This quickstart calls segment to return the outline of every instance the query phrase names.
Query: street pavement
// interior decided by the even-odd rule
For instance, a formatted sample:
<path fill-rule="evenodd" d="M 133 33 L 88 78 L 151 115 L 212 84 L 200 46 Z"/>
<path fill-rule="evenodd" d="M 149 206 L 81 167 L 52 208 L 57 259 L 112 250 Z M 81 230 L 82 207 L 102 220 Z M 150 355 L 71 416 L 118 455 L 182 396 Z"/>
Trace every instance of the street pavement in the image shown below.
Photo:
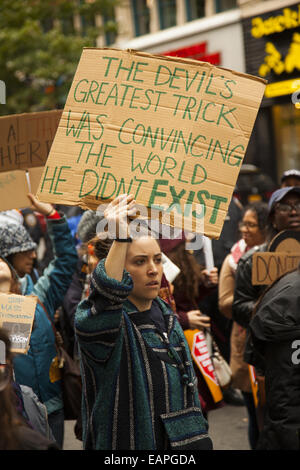
<path fill-rule="evenodd" d="M 209 430 L 209 434 L 213 442 L 214 450 L 250 450 L 248 439 L 248 420 L 247 409 L 243 406 L 234 406 L 226 404 L 223 408 L 211 411 L 208 415 Z"/>
<path fill-rule="evenodd" d="M 234 406 L 226 404 L 224 407 L 210 412 L 208 416 L 209 430 L 209 434 L 213 442 L 214 450 L 250 450 L 247 434 L 248 423 L 247 412 L 246 408 L 243 406 Z M 82 443 L 78 440 L 76 438 L 73 431 L 75 422 L 73 421 L 65 421 L 65 431 L 64 450 L 82 450 Z"/>

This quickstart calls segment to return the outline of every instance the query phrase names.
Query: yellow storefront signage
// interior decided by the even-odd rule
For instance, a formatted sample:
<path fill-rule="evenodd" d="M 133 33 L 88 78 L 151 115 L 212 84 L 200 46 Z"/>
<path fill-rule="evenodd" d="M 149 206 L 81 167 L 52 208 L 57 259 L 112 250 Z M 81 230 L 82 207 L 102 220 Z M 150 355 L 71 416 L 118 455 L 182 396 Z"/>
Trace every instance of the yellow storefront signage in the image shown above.
<path fill-rule="evenodd" d="M 292 73 L 295 69 L 300 71 L 300 33 L 294 33 L 288 52 L 286 57 L 282 57 L 282 54 L 278 51 L 273 43 L 267 41 L 265 48 L 266 55 L 263 62 L 259 68 L 258 72 L 260 76 L 265 77 L 272 71 L 276 74 L 279 75 L 284 72 L 288 73 Z"/>
<path fill-rule="evenodd" d="M 272 83 L 267 85 L 265 91 L 265 97 L 270 98 L 291 94 L 296 91 L 300 89 L 300 78 L 295 79 L 294 77 L 293 79 Z"/>
<path fill-rule="evenodd" d="M 256 17 L 252 19 L 252 26 L 251 33 L 253 37 L 258 38 L 272 34 L 281 32 L 285 30 L 290 29 L 296 28 L 300 26 L 300 4 L 298 4 L 298 10 L 293 10 L 289 8 L 284 8 L 281 15 L 276 16 L 272 16 L 264 20 L 260 17 Z"/>

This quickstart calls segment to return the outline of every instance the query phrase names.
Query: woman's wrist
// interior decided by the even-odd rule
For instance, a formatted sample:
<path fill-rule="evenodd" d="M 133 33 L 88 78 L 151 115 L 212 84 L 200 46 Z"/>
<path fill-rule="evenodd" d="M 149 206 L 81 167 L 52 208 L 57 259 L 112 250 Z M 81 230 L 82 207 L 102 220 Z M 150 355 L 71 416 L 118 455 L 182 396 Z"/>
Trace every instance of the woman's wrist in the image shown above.
<path fill-rule="evenodd" d="M 127 238 L 122 238 L 116 237 L 114 240 L 114 241 L 122 243 L 130 243 L 132 242 L 132 238 L 128 236 Z"/>
<path fill-rule="evenodd" d="M 48 219 L 56 219 L 60 218 L 60 216 L 56 209 L 54 208 L 52 208 L 49 212 L 49 213 L 44 216 Z"/>

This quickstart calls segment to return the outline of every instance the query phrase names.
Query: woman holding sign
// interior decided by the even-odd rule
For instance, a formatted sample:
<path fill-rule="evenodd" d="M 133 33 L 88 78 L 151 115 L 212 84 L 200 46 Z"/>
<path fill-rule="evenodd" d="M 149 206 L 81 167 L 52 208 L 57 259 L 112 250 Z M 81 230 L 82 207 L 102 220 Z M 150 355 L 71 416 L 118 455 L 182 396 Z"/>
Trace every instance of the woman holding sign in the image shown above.
<path fill-rule="evenodd" d="M 14 371 L 17 384 L 29 386 L 47 408 L 49 424 L 56 440 L 62 448 L 63 442 L 64 418 L 60 374 L 58 365 L 54 334 L 50 319 L 54 320 L 54 313 L 61 304 L 70 282 L 77 263 L 77 254 L 66 218 L 58 213 L 51 204 L 39 202 L 32 194 L 28 196 L 35 210 L 46 217 L 49 234 L 53 244 L 55 255 L 54 259 L 45 270 L 34 286 L 29 274 L 36 256 L 35 252 L 36 246 L 22 224 L 6 223 L 0 224 L 0 291 L 10 293 L 34 296 L 38 301 L 35 311 L 34 322 L 27 354 L 17 354 L 14 360 Z M 49 314 L 49 319 L 46 315 L 44 307 Z"/>
<path fill-rule="evenodd" d="M 91 291 L 87 300 L 82 301 L 77 310 L 75 320 L 76 333 L 79 345 L 83 375 L 83 440 L 85 449 L 116 450 L 184 450 L 211 449 L 212 445 L 207 433 L 207 423 L 201 411 L 190 353 L 182 330 L 170 307 L 158 297 L 163 271 L 161 250 L 156 240 L 146 235 L 134 240 L 129 238 L 127 219 L 135 210 L 135 202 L 132 196 L 121 195 L 111 202 L 105 212 L 106 219 L 116 225 L 115 239 L 106 258 L 99 262 L 91 278 Z M 126 238 L 121 238 L 122 232 Z"/>

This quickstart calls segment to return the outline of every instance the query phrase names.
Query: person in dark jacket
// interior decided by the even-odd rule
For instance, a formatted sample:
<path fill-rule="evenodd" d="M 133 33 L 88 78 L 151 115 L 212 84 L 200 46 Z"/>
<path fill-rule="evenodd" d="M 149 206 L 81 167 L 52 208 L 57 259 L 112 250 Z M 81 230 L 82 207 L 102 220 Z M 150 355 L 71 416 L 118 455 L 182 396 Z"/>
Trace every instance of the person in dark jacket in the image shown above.
<path fill-rule="evenodd" d="M 38 301 L 36 307 L 33 327 L 30 339 L 30 345 L 27 354 L 18 354 L 14 359 L 14 371 L 17 384 L 29 386 L 47 409 L 50 428 L 60 447 L 63 445 L 63 437 L 64 421 L 60 374 L 58 365 L 54 334 L 51 323 L 45 312 L 43 306 L 53 321 L 55 312 L 61 303 L 69 285 L 77 262 L 77 254 L 66 219 L 57 212 L 51 204 L 39 202 L 32 194 L 29 198 L 35 209 L 47 217 L 48 232 L 52 240 L 55 257 L 35 284 L 33 284 L 30 274 L 36 256 L 35 251 L 36 245 L 32 240 L 25 228 L 21 225 L 7 223 L 0 226 L 0 290 L 17 294 L 35 296 Z"/>
<path fill-rule="evenodd" d="M 232 309 L 232 316 L 234 321 L 243 327 L 247 329 L 251 319 L 255 305 L 259 298 L 263 293 L 267 286 L 252 284 L 252 258 L 254 253 L 267 251 L 269 243 L 276 234 L 284 230 L 300 231 L 300 186 L 286 187 L 279 189 L 273 193 L 268 204 L 269 216 L 269 222 L 268 233 L 266 242 L 253 248 L 246 253 L 239 261 L 236 273 L 236 279 L 233 304 Z M 256 352 L 253 348 L 250 340 L 247 340 L 244 358 L 248 364 L 256 364 L 258 381 L 262 384 L 261 391 L 264 391 L 264 384 L 263 373 L 259 367 L 259 357 L 256 356 Z M 261 400 L 257 410 L 259 428 L 262 429 L 263 423 L 264 403 L 262 392 L 261 394 Z"/>
<path fill-rule="evenodd" d="M 106 258 L 99 262 L 91 277 L 90 296 L 79 304 L 75 318 L 76 335 L 79 344 L 83 381 L 83 405 L 82 412 L 84 448 L 99 450 L 191 450 L 212 449 L 212 443 L 207 434 L 207 422 L 203 417 L 197 392 L 196 379 L 188 346 L 178 321 L 168 304 L 158 297 L 163 271 L 160 247 L 155 239 L 145 236 L 135 240 L 118 238 L 120 232 L 128 231 L 127 216 L 135 212 L 135 202 L 132 196 L 121 195 L 110 203 L 105 212 L 105 217 L 117 227 L 116 237 Z"/>
<path fill-rule="evenodd" d="M 259 365 L 263 370 L 265 378 L 265 389 L 266 401 L 263 427 L 256 450 L 300 450 L 300 319 L 300 264 L 298 269 L 283 276 L 272 284 L 264 293 L 255 309 L 255 314 L 249 325 L 249 329 L 252 346 L 256 353 L 256 357 L 260 357 Z"/>
<path fill-rule="evenodd" d="M 270 241 L 275 235 L 281 231 L 286 230 L 300 231 L 300 186 L 294 187 L 286 187 L 279 189 L 273 193 L 268 204 L 269 214 L 269 224 L 267 240 L 264 244 L 255 247 L 247 252 L 240 260 L 237 268 L 235 289 L 232 313 L 234 321 L 244 327 L 248 327 L 254 306 L 259 297 L 267 286 L 252 285 L 252 259 L 253 253 L 260 251 L 265 252 Z"/>

